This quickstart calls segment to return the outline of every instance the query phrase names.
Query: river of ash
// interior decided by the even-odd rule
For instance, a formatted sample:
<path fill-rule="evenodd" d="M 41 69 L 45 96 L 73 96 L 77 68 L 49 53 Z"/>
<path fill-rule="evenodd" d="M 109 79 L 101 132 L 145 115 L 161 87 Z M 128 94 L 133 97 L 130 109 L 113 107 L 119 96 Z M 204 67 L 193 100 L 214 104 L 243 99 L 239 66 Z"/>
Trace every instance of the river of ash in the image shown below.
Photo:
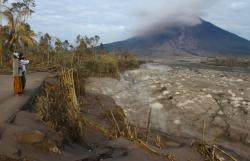
<path fill-rule="evenodd" d="M 202 138 L 203 128 L 205 122 L 205 140 L 212 144 L 217 144 L 230 151 L 244 158 L 250 158 L 250 73 L 244 72 L 236 72 L 229 70 L 216 70 L 216 68 L 191 68 L 177 65 L 171 66 L 157 63 L 143 64 L 139 69 L 128 71 L 122 74 L 120 80 L 108 78 L 91 78 L 87 81 L 86 90 L 93 93 L 99 93 L 110 96 L 114 99 L 116 103 L 124 109 L 126 115 L 130 122 L 138 126 L 146 127 L 149 109 L 152 108 L 152 128 L 159 130 L 174 138 L 180 138 L 184 140 L 189 141 Z"/>

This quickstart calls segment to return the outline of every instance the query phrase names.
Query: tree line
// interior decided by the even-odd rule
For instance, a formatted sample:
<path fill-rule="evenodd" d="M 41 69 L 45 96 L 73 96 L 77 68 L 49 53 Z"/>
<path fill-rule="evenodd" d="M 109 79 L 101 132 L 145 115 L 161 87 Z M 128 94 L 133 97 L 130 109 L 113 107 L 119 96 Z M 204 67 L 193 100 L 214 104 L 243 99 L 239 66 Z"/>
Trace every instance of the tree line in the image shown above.
<path fill-rule="evenodd" d="M 85 55 L 94 54 L 102 52 L 104 48 L 102 44 L 99 43 L 101 37 L 97 36 L 90 37 L 79 35 L 76 37 L 75 44 L 70 44 L 69 40 L 62 40 L 58 38 L 54 37 L 47 33 L 40 33 L 36 34 L 26 20 L 34 13 L 35 4 L 35 0 L 18 0 L 14 2 L 9 2 L 8 0 L 4 0 L 1 6 L 1 10 L 0 14 L 4 19 L 4 24 L 0 24 L 0 66 L 2 66 L 5 62 L 10 60 L 12 53 L 16 51 L 21 52 L 27 53 L 35 55 L 39 57 L 43 63 L 49 65 L 53 61 L 52 57 L 60 56 L 58 54 L 74 54 L 74 58 L 78 58 L 84 54 Z"/>

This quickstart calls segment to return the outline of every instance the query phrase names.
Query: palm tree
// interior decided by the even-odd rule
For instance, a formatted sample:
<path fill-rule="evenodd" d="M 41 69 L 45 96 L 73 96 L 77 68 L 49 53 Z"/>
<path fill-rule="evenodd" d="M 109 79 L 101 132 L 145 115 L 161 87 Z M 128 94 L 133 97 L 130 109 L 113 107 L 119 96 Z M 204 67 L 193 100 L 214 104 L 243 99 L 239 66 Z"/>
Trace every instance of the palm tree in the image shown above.
<path fill-rule="evenodd" d="M 22 49 L 21 48 L 27 47 L 27 46 L 36 44 L 36 42 L 33 37 L 35 36 L 35 33 L 31 30 L 30 26 L 26 22 L 27 17 L 34 11 L 29 8 L 35 5 L 33 0 L 26 0 L 22 2 L 11 3 L 11 7 L 9 7 L 4 5 L 0 6 L 5 8 L 4 9 L 0 14 L 7 20 L 7 25 L 3 26 L 1 26 L 1 32 L 0 34 L 3 34 L 3 28 L 7 29 L 4 33 L 8 36 L 3 36 L 1 42 L 0 40 L 1 44 L 2 45 L 6 45 L 8 50 L 11 54 L 15 51 L 16 48 Z M 2 46 L 1 45 L 0 51 L 1 62 L 3 59 L 2 60 L 3 57 Z"/>
<path fill-rule="evenodd" d="M 14 48 L 27 47 L 28 45 L 32 45 L 36 44 L 36 42 L 34 38 L 35 34 L 32 30 L 31 30 L 29 25 L 23 21 L 23 17 L 27 16 L 27 11 L 19 12 L 15 17 L 15 13 L 13 9 L 7 8 L 3 13 L 3 14 L 6 18 L 8 20 L 8 24 L 7 25 L 9 30 L 8 45 L 10 52 L 12 52 L 16 49 Z"/>

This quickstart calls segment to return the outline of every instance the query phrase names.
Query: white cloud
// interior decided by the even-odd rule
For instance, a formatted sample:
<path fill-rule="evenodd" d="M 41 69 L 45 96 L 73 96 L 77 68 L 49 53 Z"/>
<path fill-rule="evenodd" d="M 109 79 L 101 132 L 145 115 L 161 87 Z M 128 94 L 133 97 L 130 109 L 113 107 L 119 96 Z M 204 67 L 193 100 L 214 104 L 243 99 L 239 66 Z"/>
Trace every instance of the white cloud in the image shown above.
<path fill-rule="evenodd" d="M 109 42 L 116 41 L 128 38 L 134 34 L 135 28 L 141 30 L 149 27 L 154 24 L 161 24 L 164 20 L 164 25 L 169 22 L 176 23 L 182 22 L 187 24 L 195 24 L 200 21 L 196 18 L 200 16 L 228 30 L 250 39 L 249 30 L 250 22 L 248 21 L 250 17 L 250 4 L 249 0 L 220 0 L 216 3 L 206 0 L 184 0 L 180 1 L 172 0 L 129 0 L 125 1 L 119 0 L 55 0 L 36 0 L 37 6 L 35 9 L 36 13 L 32 17 L 30 21 L 33 27 L 37 31 L 48 32 L 52 35 L 73 41 L 76 35 L 79 34 L 92 36 L 97 34 L 100 35 L 104 42 Z"/>
<path fill-rule="evenodd" d="M 240 2 L 235 2 L 231 3 L 231 8 L 236 9 L 245 7 L 246 3 L 245 5 L 245 2 L 239 1 Z"/>
<path fill-rule="evenodd" d="M 136 32 L 153 32 L 160 31 L 166 28 L 166 27 L 178 24 L 185 25 L 190 25 L 192 26 L 200 23 L 200 17 L 202 17 L 210 7 L 217 3 L 214 2 L 216 1 L 200 0 L 184 0 L 180 1 L 172 0 L 158 0 L 154 1 L 150 0 L 144 0 L 144 5 L 140 6 L 138 14 L 136 23 L 134 24 Z M 144 7 L 146 6 L 151 6 L 149 7 Z"/>
<path fill-rule="evenodd" d="M 250 18 L 250 9 L 249 11 L 250 5 L 250 1 L 248 0 L 221 0 L 219 3 L 211 8 L 205 17 L 208 20 L 212 22 L 216 25 L 233 33 L 235 33 L 241 36 L 250 40 L 250 21 L 248 21 Z M 234 6 L 234 8 L 231 7 Z"/>

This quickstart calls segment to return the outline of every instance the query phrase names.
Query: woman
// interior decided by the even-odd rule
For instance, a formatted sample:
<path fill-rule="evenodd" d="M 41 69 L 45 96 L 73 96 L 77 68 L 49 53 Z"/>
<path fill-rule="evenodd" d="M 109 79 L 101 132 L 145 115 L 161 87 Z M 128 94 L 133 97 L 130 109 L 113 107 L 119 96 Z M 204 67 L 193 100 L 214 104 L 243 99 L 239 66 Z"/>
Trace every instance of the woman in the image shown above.
<path fill-rule="evenodd" d="M 15 52 L 13 56 L 13 69 L 14 85 L 14 95 L 17 96 L 21 95 L 23 91 L 22 88 L 22 83 L 21 79 L 22 73 L 21 65 L 19 59 L 19 54 Z"/>
<path fill-rule="evenodd" d="M 21 67 L 22 72 L 21 77 L 22 85 L 22 89 L 23 91 L 26 85 L 26 66 L 25 65 L 29 64 L 29 60 L 26 59 L 22 53 L 19 54 L 19 59 Z"/>

